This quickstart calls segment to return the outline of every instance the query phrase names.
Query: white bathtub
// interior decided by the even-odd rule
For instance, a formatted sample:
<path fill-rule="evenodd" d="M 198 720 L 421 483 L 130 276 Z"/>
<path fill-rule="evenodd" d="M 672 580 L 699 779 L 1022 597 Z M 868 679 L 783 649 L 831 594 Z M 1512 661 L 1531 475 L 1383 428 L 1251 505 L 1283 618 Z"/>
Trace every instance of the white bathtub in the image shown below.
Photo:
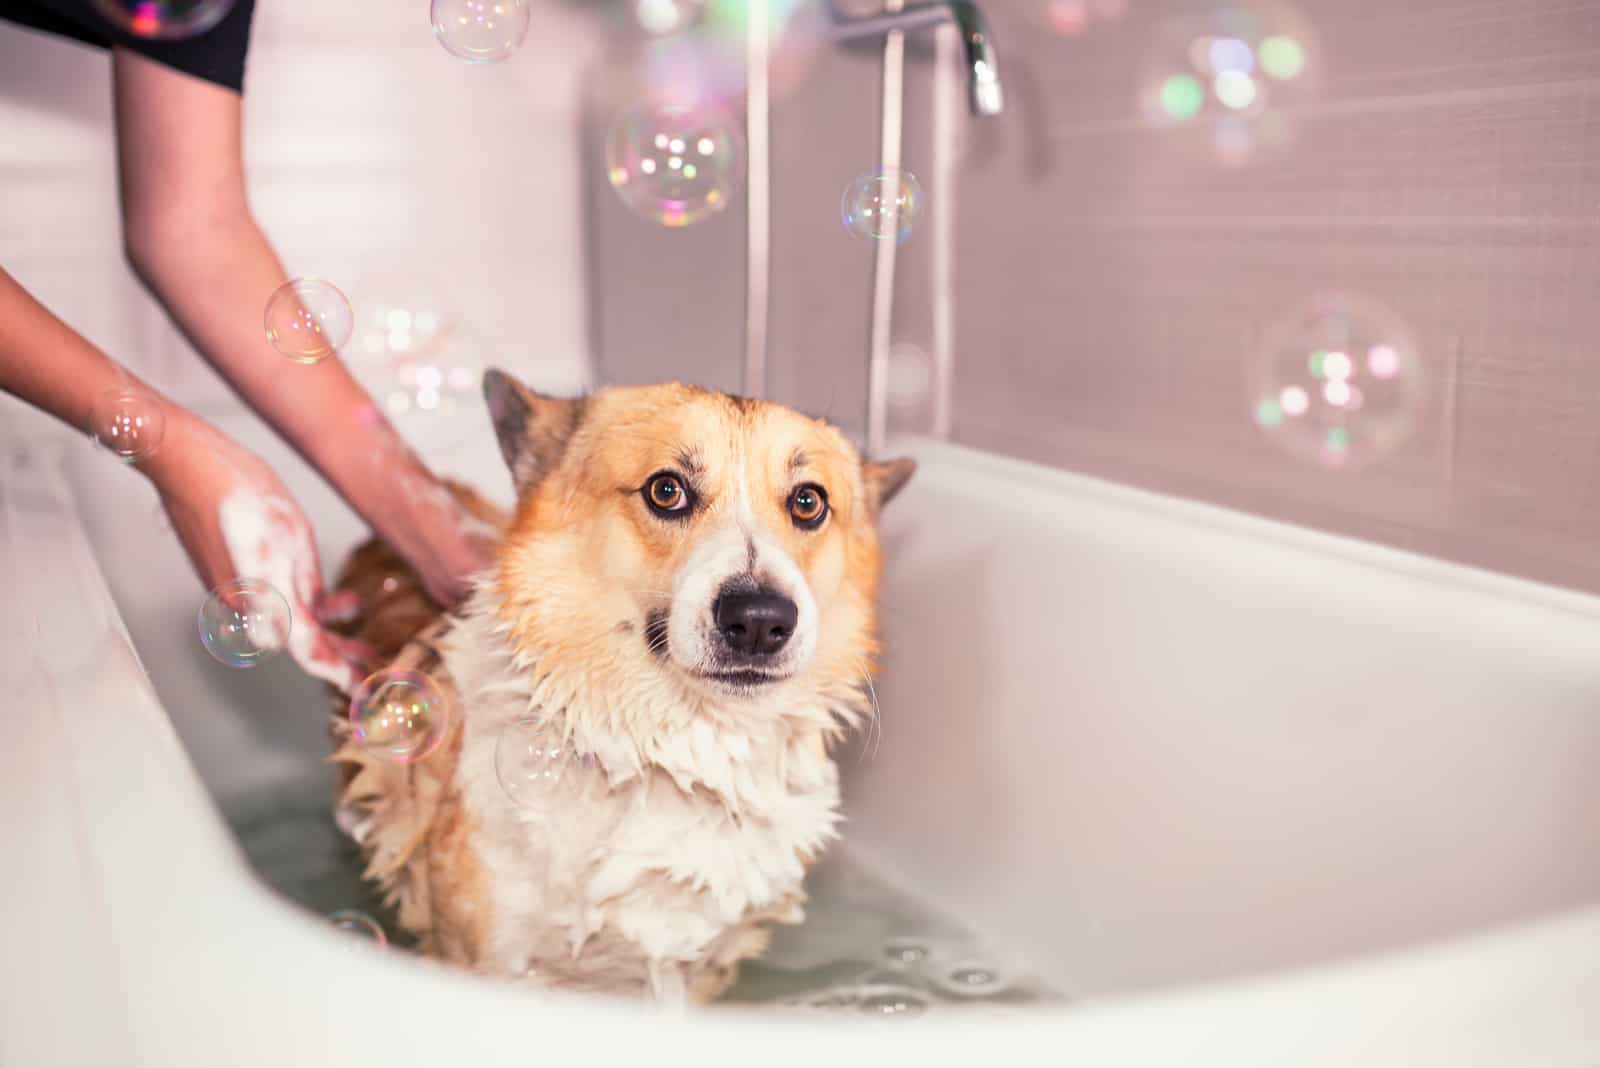
<path fill-rule="evenodd" d="M 883 869 L 1019 954 L 1070 998 L 1063 1006 L 995 1019 L 948 1013 L 892 1022 L 733 1011 L 647 1019 L 634 1006 L 532 995 L 343 937 L 259 883 L 220 816 L 217 803 L 305 771 L 326 752 L 321 694 L 286 664 L 235 674 L 208 661 L 193 635 L 197 586 L 142 482 L 75 439 L 10 447 L 0 468 L 0 663 L 10 728 L 1 747 L 0 1064 L 14 1066 L 450 1065 L 911 1062 L 1160 1065 L 1596 1065 L 1600 1047 L 1600 601 L 934 443 L 912 443 L 923 470 L 888 515 L 887 669 L 880 687 L 884 733 L 873 759 L 848 763 L 849 842 Z M 274 459 L 317 522 L 328 566 L 361 534 L 356 521 L 284 451 L 243 426 L 229 428 Z M 505 480 L 486 434 L 461 447 L 448 466 L 500 488 Z"/>

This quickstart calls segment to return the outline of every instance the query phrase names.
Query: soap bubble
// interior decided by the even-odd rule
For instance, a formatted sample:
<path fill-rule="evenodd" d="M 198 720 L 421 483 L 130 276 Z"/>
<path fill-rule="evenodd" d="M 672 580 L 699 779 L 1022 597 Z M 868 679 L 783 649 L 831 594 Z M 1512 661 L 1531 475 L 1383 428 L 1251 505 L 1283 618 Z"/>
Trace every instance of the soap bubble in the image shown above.
<path fill-rule="evenodd" d="M 1320 82 L 1311 27 L 1292 7 L 1274 0 L 1243 0 L 1167 19 L 1156 24 L 1140 78 L 1141 106 L 1147 117 L 1158 126 L 1174 128 L 1169 136 L 1176 144 L 1189 144 L 1208 157 L 1232 166 L 1248 163 L 1263 151 L 1291 143 L 1290 107 L 1306 100 Z"/>
<path fill-rule="evenodd" d="M 701 17 L 705 10 L 706 0 L 635 0 L 635 14 L 640 26 L 649 33 L 659 35 L 675 33 L 694 25 Z"/>
<path fill-rule="evenodd" d="M 355 741 L 369 751 L 398 763 L 411 763 L 429 756 L 444 739 L 450 725 L 451 705 L 448 697 L 431 678 L 420 672 L 398 669 L 384 669 L 366 678 L 352 694 L 349 703 L 349 719 Z"/>
<path fill-rule="evenodd" d="M 147 39 L 170 40 L 194 37 L 209 31 L 224 19 L 233 6 L 235 0 L 93 0 L 96 11 L 122 31 Z"/>
<path fill-rule="evenodd" d="M 611 184 L 628 208 L 646 219 L 671 227 L 687 226 L 726 209 L 743 176 L 743 145 L 736 127 L 721 110 L 706 104 L 694 105 L 678 102 L 647 101 L 622 112 L 612 124 L 607 141 L 607 168 Z"/>
<path fill-rule="evenodd" d="M 535 809 L 543 806 L 551 790 L 561 781 L 573 759 L 571 749 L 554 728 L 541 718 L 527 716 L 504 726 L 496 745 L 495 758 L 496 774 L 505 793 L 520 807 Z"/>
<path fill-rule="evenodd" d="M 337 287 L 326 281 L 314 278 L 294 279 L 279 287 L 267 302 L 264 320 L 267 340 L 284 356 L 302 364 L 315 364 L 340 351 L 350 340 L 354 327 L 354 315 L 349 301 Z"/>
<path fill-rule="evenodd" d="M 137 462 L 150 456 L 163 442 L 166 425 L 165 417 L 161 402 L 151 394 L 134 389 L 118 388 L 103 392 L 92 405 L 89 417 L 89 431 L 94 441 L 125 462 Z"/>
<path fill-rule="evenodd" d="M 880 240 L 896 237 L 900 242 L 908 238 L 917 223 L 921 208 L 922 190 L 917 178 L 909 171 L 881 170 L 866 172 L 855 178 L 846 189 L 841 200 L 841 211 L 845 227 L 854 235 Z"/>
<path fill-rule="evenodd" d="M 376 942 L 380 946 L 387 945 L 387 938 L 381 925 L 370 916 L 357 910 L 339 910 L 328 915 L 327 920 L 333 927 L 350 934 Z"/>
<path fill-rule="evenodd" d="M 1416 342 L 1400 317 L 1374 301 L 1348 294 L 1327 294 L 1275 323 L 1264 335 L 1253 385 L 1254 420 L 1267 436 L 1291 453 L 1334 469 L 1357 467 L 1390 453 L 1408 437 L 1417 418 L 1424 393 L 1422 367 Z"/>
<path fill-rule="evenodd" d="M 467 62 L 482 64 L 504 60 L 520 47 L 528 33 L 531 21 L 531 0 L 431 0 L 431 20 L 436 38 L 448 53 Z"/>
<path fill-rule="evenodd" d="M 890 404 L 899 407 L 911 407 L 922 403 L 930 392 L 934 376 L 932 357 L 922 348 L 910 342 L 896 342 L 890 347 L 888 371 L 888 397 Z"/>
<path fill-rule="evenodd" d="M 292 621 L 290 607 L 283 595 L 267 582 L 252 578 L 239 578 L 213 588 L 198 612 L 198 627 L 202 644 L 216 661 L 233 668 L 250 668 L 275 656 L 287 647 Z"/>

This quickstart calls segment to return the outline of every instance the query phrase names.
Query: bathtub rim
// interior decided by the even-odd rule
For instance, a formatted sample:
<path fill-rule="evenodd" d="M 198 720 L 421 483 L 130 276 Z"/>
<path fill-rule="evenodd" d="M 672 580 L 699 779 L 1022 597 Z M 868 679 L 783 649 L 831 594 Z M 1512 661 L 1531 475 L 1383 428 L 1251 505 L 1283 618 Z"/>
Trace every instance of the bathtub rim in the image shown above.
<path fill-rule="evenodd" d="M 0 662 L 20 671 L 21 686 L 55 696 L 21 709 L 31 728 L 58 743 L 59 760 L 0 782 L 0 796 L 13 812 L 51 808 L 83 830 L 75 877 L 94 889 L 105 914 L 86 918 L 109 938 L 95 963 L 127 1013 L 122 1024 L 142 1063 L 183 1063 L 186 1051 L 215 1064 L 217 1053 L 248 1039 L 238 1063 L 334 1063 L 388 1048 L 396 1063 L 415 1063 L 422 1050 L 459 1055 L 468 1040 L 492 1063 L 522 1061 L 519 1009 L 545 1004 L 545 1040 L 591 1050 L 595 1034 L 631 1034 L 632 1053 L 659 1060 L 669 1037 L 700 1061 L 717 1048 L 732 1057 L 782 1034 L 780 1061 L 811 1064 L 817 1056 L 905 1052 L 906 1038 L 849 1026 L 817 1030 L 796 1019 L 734 1011 L 653 1019 L 647 1035 L 620 1025 L 641 1022 L 639 1009 L 595 1000 L 530 995 L 428 962 L 361 952 L 259 883 L 145 675 L 94 554 L 58 452 L 34 469 L 33 535 L 12 519 L 23 504 L 10 492 L 0 504 L 0 568 L 31 611 L 100 623 L 94 664 L 119 664 L 116 672 L 85 672 L 82 653 L 43 647 L 39 629 L 13 628 L 23 647 Z M 1114 1055 L 1120 1063 L 1166 1063 L 1209 1047 L 1239 1064 L 1276 1064 L 1292 1048 L 1303 1063 L 1338 1063 L 1355 1052 L 1410 1063 L 1502 1063 L 1508 1050 L 1525 1057 L 1542 1041 L 1550 1063 L 1568 1063 L 1584 1042 L 1600 1042 L 1600 1022 L 1588 1024 L 1579 1006 L 1600 1002 L 1600 908 L 1597 904 L 1495 930 L 1312 966 L 1165 991 L 1097 997 L 1016 1017 L 980 1021 L 965 1013 L 940 1014 L 914 1024 L 943 1056 L 990 1056 L 1007 1043 L 1049 1040 L 1059 1054 Z M 930 466 L 947 462 L 973 474 L 1001 475 L 1231 530 L 1267 534 L 1313 549 L 1599 618 L 1596 598 L 1271 521 L 945 444 L 902 442 Z M 145 959 L 163 959 L 181 1002 L 206 1005 L 219 976 L 299 1003 L 318 1026 L 276 1034 L 280 1047 L 264 1058 L 254 1028 L 195 1043 L 193 1015 L 140 993 Z M 475 1024 L 470 1041 L 457 1032 L 378 1039 L 336 1013 L 339 986 L 354 981 L 363 991 L 425 992 Z M 77 578 L 76 591 L 41 591 L 22 566 L 46 558 Z M 130 841 L 120 800 L 131 783 L 150 787 L 142 838 Z M 46 968 L 28 977 L 67 996 L 84 976 Z M 107 722 L 67 713 L 104 704 L 115 693 L 120 713 Z M 213 959 L 258 954 L 271 948 L 246 975 Z M 10 856 L 30 847 L 24 829 L 13 821 L 6 830 Z M 172 887 L 159 876 L 188 879 L 189 900 L 175 910 Z M 1403 1008 L 1409 1019 L 1432 1018 L 1432 1028 L 1389 1028 Z M 1516 1005 L 1529 1013 L 1511 1021 L 1494 1009 Z M 1322 1035 L 1319 1051 L 1284 1045 Z M 291 982 L 308 971 L 323 982 Z M 115 1027 L 114 1004 L 101 1017 Z"/>

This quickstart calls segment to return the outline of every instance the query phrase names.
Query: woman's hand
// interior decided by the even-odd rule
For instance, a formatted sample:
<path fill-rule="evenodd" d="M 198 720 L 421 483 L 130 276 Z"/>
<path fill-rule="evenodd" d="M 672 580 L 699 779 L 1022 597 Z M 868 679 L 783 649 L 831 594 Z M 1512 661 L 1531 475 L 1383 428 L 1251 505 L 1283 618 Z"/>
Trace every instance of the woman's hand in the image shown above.
<path fill-rule="evenodd" d="M 174 529 L 206 587 L 212 588 L 242 576 L 266 581 L 287 599 L 293 615 L 287 648 L 302 669 L 348 693 L 373 668 L 374 651 L 362 643 L 328 632 L 321 624 L 351 617 L 360 608 L 350 593 L 327 595 L 323 588 L 319 561 L 310 525 L 274 472 L 259 458 L 201 420 L 185 414 L 169 420 L 168 438 L 159 454 L 139 466 L 154 482 Z"/>

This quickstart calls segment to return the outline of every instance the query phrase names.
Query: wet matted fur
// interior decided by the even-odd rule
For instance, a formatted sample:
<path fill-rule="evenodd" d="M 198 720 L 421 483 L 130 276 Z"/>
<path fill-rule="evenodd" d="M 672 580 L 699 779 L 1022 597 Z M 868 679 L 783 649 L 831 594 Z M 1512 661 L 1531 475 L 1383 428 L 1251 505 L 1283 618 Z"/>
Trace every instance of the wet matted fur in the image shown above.
<path fill-rule="evenodd" d="M 418 763 L 392 763 L 354 743 L 342 698 L 333 716 L 340 824 L 362 844 L 367 870 L 425 953 L 483 971 L 549 986 L 710 1000 L 732 982 L 739 961 L 764 951 L 769 924 L 800 922 L 805 869 L 836 834 L 839 785 L 828 747 L 870 715 L 880 554 L 875 527 L 879 509 L 911 477 L 911 462 L 866 463 L 837 429 L 777 405 L 676 385 L 611 388 L 577 400 L 545 397 L 491 371 L 484 388 L 519 498 L 513 515 L 502 515 L 464 487 L 456 490 L 471 511 L 501 533 L 494 561 L 459 612 L 443 616 L 396 554 L 376 541 L 356 550 L 337 583 L 360 594 L 365 613 L 346 630 L 377 647 L 386 663 L 427 673 L 451 696 L 454 715 L 439 749 Z M 723 671 L 734 651 L 716 618 L 721 596 L 747 590 L 776 591 L 794 608 L 793 634 L 754 671 Z M 560 745 L 563 772 L 529 805 L 512 801 L 496 774 L 495 751 L 503 731 L 517 723 L 535 723 Z M 804 486 L 822 490 L 827 512 L 820 525 L 801 521 Z M 649 487 L 667 477 L 684 492 L 675 511 L 659 508 Z"/>

